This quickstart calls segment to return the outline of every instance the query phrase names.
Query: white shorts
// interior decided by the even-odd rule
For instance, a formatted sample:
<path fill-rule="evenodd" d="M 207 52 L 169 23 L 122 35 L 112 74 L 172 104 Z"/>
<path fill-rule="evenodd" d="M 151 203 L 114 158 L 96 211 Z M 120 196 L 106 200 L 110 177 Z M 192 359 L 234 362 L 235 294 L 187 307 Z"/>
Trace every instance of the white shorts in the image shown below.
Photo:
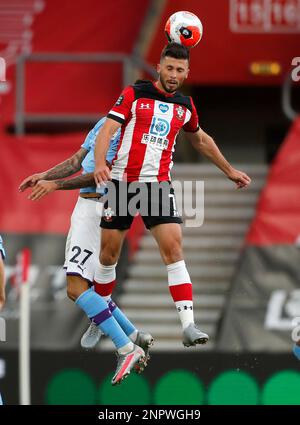
<path fill-rule="evenodd" d="M 71 217 L 71 223 L 66 242 L 64 270 L 65 268 L 67 275 L 76 275 L 80 276 L 92 284 L 94 280 L 95 269 L 99 260 L 100 244 L 100 222 L 102 214 L 103 205 L 101 202 L 90 199 L 86 199 L 79 197 Z"/>

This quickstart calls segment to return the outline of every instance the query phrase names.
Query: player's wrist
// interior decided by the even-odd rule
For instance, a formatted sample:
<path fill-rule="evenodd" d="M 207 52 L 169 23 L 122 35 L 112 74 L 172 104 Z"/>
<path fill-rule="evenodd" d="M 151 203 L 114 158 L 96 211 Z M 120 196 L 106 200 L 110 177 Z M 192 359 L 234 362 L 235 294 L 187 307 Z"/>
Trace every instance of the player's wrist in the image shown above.
<path fill-rule="evenodd" d="M 229 178 L 232 176 L 235 170 L 230 164 L 226 164 L 226 167 L 225 165 L 223 172 L 224 170 L 225 175 Z"/>
<path fill-rule="evenodd" d="M 35 176 L 38 181 L 42 180 L 46 180 L 47 173 L 45 172 L 41 172 L 43 173 L 39 173 L 35 175 Z"/>
<path fill-rule="evenodd" d="M 63 180 L 56 180 L 58 181 L 53 181 L 51 182 L 53 191 L 61 189 L 63 189 Z"/>
<path fill-rule="evenodd" d="M 107 165 L 106 160 L 105 158 L 102 162 L 102 160 L 97 162 L 96 165 L 96 169 L 103 168 L 105 168 Z"/>

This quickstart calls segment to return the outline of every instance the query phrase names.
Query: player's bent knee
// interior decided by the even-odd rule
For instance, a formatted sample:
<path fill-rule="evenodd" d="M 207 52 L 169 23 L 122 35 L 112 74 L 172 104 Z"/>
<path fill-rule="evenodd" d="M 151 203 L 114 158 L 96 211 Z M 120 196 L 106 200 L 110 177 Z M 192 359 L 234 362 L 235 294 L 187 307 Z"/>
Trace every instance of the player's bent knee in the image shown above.
<path fill-rule="evenodd" d="M 165 264 L 172 264 L 179 261 L 183 260 L 183 255 L 181 247 L 169 247 L 169 248 L 162 251 L 162 257 Z"/>
<path fill-rule="evenodd" d="M 67 276 L 67 296 L 73 301 L 75 301 L 82 293 L 88 289 L 89 289 L 89 285 L 88 284 L 84 279 L 79 276 Z"/>
<path fill-rule="evenodd" d="M 99 256 L 99 260 L 102 265 L 106 266 L 110 266 L 115 264 L 116 263 L 117 263 L 119 255 L 119 251 L 116 247 L 116 249 L 111 249 L 114 248 L 107 245 L 105 247 L 101 248 L 101 251 Z"/>
<path fill-rule="evenodd" d="M 70 285 L 68 285 L 67 288 L 67 294 L 68 298 L 72 300 L 73 301 L 75 301 L 78 297 L 76 296 L 76 292 L 72 286 Z"/>
<path fill-rule="evenodd" d="M 70 300 L 75 301 L 78 297 L 77 298 L 75 294 L 68 286 L 67 291 L 67 295 Z"/>
<path fill-rule="evenodd" d="M 100 263 L 105 266 L 110 266 L 116 264 L 118 260 L 118 255 L 117 255 L 113 253 L 103 254 L 101 252 L 99 259 Z"/>

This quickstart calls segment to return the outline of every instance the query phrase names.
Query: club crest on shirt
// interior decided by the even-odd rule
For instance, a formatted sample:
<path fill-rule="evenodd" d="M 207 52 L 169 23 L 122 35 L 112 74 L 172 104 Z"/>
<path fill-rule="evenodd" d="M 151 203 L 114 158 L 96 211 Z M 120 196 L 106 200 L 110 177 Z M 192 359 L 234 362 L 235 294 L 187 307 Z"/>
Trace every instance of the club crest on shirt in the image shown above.
<path fill-rule="evenodd" d="M 109 207 L 105 209 L 104 208 L 103 215 L 103 219 L 108 222 L 111 222 L 112 221 L 112 217 L 115 215 L 114 211 Z"/>
<path fill-rule="evenodd" d="M 177 106 L 175 109 L 176 113 L 176 117 L 180 120 L 183 120 L 185 110 L 184 112 L 184 110 L 181 106 Z"/>
<path fill-rule="evenodd" d="M 121 105 L 124 99 L 124 97 L 125 96 L 121 95 L 120 96 L 116 102 L 115 105 L 117 106 Z"/>

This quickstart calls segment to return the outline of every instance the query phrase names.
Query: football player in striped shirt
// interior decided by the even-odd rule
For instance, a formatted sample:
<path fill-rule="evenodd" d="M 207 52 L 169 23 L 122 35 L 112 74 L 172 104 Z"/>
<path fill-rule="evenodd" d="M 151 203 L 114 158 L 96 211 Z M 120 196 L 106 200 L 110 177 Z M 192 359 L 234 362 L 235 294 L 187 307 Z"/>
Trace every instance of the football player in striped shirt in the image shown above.
<path fill-rule="evenodd" d="M 194 323 L 192 283 L 184 259 L 182 248 L 181 220 L 176 209 L 174 191 L 172 187 L 170 173 L 173 163 L 172 158 L 178 132 L 183 129 L 194 148 L 221 169 L 228 178 L 236 183 L 238 189 L 248 186 L 251 180 L 245 173 L 235 169 L 227 162 L 212 138 L 203 131 L 199 125 L 197 112 L 191 97 L 182 95 L 178 90 L 188 76 L 189 70 L 189 51 L 183 46 L 175 43 L 171 43 L 163 49 L 157 70 L 159 77 L 156 82 L 146 81 L 125 88 L 107 116 L 107 120 L 97 137 L 95 152 L 96 167 L 95 172 L 95 180 L 98 185 L 111 180 L 112 193 L 117 193 L 116 210 L 113 215 L 108 207 L 101 221 L 102 232 L 101 237 L 100 264 L 95 274 L 95 291 L 101 295 L 111 293 L 116 283 L 115 272 L 116 265 L 124 238 L 134 218 L 134 213 L 129 212 L 130 201 L 139 193 L 130 186 L 131 182 L 143 184 L 146 196 L 143 204 L 151 211 L 154 206 L 158 213 L 141 213 L 146 228 L 150 230 L 157 243 L 167 270 L 169 290 L 176 306 L 183 329 L 183 345 L 188 346 L 207 343 L 208 335 L 200 330 Z M 105 158 L 111 136 L 121 127 L 121 137 L 117 152 L 113 160 L 111 170 L 106 166 Z M 166 189 L 160 198 L 153 196 L 158 190 L 158 185 L 163 182 Z M 124 202 L 117 202 L 122 192 L 126 193 L 127 203 L 124 216 Z M 163 212 L 168 205 L 168 214 Z"/>

